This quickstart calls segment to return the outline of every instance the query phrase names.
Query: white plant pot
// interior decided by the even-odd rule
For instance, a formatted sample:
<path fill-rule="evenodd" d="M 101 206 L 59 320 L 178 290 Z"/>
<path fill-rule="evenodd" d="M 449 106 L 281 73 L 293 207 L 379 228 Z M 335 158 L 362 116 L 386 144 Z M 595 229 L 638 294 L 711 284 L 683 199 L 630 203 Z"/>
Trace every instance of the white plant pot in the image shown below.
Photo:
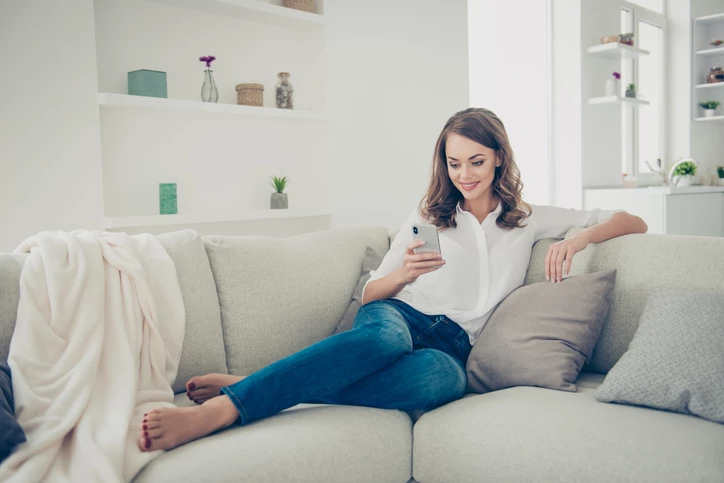
<path fill-rule="evenodd" d="M 678 181 L 676 185 L 676 187 L 688 187 L 692 185 L 691 176 L 687 175 L 688 176 L 678 176 Z"/>
<path fill-rule="evenodd" d="M 618 80 L 612 78 L 607 80 L 605 84 L 605 96 L 618 96 L 620 92 L 619 84 Z"/>
<path fill-rule="evenodd" d="M 705 109 L 704 112 L 705 117 L 711 117 L 715 116 L 716 110 L 714 109 Z"/>
<path fill-rule="evenodd" d="M 719 178 L 718 183 L 720 186 L 724 186 L 724 178 Z"/>

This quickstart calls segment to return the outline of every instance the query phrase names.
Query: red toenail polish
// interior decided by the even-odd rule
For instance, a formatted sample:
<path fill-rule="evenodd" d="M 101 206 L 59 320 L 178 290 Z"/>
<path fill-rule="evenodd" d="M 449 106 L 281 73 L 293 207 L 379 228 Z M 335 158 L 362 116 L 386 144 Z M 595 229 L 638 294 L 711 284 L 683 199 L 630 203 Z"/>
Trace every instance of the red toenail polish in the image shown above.
<path fill-rule="evenodd" d="M 194 383 L 190 383 L 189 385 L 189 389 L 192 390 L 196 389 L 195 388 L 195 384 Z"/>
<path fill-rule="evenodd" d="M 150 448 L 151 444 L 151 443 L 150 439 L 146 439 L 145 444 L 145 448 L 148 449 Z"/>
<path fill-rule="evenodd" d="M 148 428 L 146 424 L 143 425 L 143 430 L 147 430 Z"/>
<path fill-rule="evenodd" d="M 144 431 L 144 437 L 148 438 L 148 434 L 150 434 L 146 431 Z"/>

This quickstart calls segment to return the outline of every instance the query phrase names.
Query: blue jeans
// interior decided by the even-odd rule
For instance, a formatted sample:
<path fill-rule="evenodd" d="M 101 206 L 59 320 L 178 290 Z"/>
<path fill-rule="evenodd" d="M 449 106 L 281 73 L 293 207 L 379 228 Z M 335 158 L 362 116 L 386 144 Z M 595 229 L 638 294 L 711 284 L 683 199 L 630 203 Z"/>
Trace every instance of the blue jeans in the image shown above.
<path fill-rule="evenodd" d="M 236 405 L 240 415 L 240 424 L 245 425 L 301 403 L 341 404 L 400 410 L 431 409 L 460 398 L 465 393 L 467 381 L 465 367 L 471 348 L 467 333 L 454 322 L 443 315 L 431 316 L 423 314 L 403 302 L 393 299 L 372 302 L 361 307 L 350 330 L 329 337 L 257 371 L 239 382 L 220 390 Z"/>

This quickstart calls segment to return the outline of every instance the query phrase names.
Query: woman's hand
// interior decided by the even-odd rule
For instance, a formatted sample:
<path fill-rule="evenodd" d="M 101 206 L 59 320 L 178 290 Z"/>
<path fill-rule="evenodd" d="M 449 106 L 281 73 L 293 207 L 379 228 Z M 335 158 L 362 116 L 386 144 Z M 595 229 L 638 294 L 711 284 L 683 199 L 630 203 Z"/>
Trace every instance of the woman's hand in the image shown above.
<path fill-rule="evenodd" d="M 446 263 L 442 258 L 441 253 L 423 253 L 415 254 L 413 250 L 423 245 L 424 241 L 414 241 L 407 246 L 405 253 L 402 267 L 400 268 L 402 279 L 405 284 L 409 284 L 413 282 L 421 275 L 436 270 Z"/>
<path fill-rule="evenodd" d="M 553 282 L 560 282 L 564 274 L 564 262 L 565 264 L 565 275 L 569 274 L 572 261 L 574 254 L 586 248 L 589 243 L 589 239 L 587 234 L 583 232 L 568 239 L 555 243 L 550 246 L 545 259 L 545 270 L 546 280 L 550 280 Z"/>

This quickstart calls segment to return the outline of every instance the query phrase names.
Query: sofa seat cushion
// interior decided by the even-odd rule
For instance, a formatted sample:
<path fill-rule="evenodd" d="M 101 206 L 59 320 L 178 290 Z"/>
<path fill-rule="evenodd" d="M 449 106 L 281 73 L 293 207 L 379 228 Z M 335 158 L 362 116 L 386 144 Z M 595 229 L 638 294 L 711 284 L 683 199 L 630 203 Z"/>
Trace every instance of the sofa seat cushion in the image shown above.
<path fill-rule="evenodd" d="M 724 426 L 693 416 L 635 406 L 607 404 L 596 401 L 593 395 L 605 376 L 583 372 L 577 380 L 578 392 L 567 392 L 535 387 L 515 387 L 479 395 L 473 394 L 422 415 L 414 427 L 413 476 L 418 481 L 429 483 L 453 481 L 457 483 L 487 481 L 513 482 L 524 481 L 546 482 L 585 481 L 589 483 L 634 482 L 638 483 L 672 481 L 723 482 L 724 478 Z"/>
<path fill-rule="evenodd" d="M 137 475 L 133 482 L 155 483 L 189 481 L 274 483 L 283 482 L 335 483 L 346 482 L 406 483 L 411 477 L 412 423 L 408 415 L 401 411 L 338 405 L 301 404 L 244 427 L 234 426 L 224 431 L 179 447 L 156 458 Z M 176 405 L 191 405 L 185 395 L 176 395 Z"/>

